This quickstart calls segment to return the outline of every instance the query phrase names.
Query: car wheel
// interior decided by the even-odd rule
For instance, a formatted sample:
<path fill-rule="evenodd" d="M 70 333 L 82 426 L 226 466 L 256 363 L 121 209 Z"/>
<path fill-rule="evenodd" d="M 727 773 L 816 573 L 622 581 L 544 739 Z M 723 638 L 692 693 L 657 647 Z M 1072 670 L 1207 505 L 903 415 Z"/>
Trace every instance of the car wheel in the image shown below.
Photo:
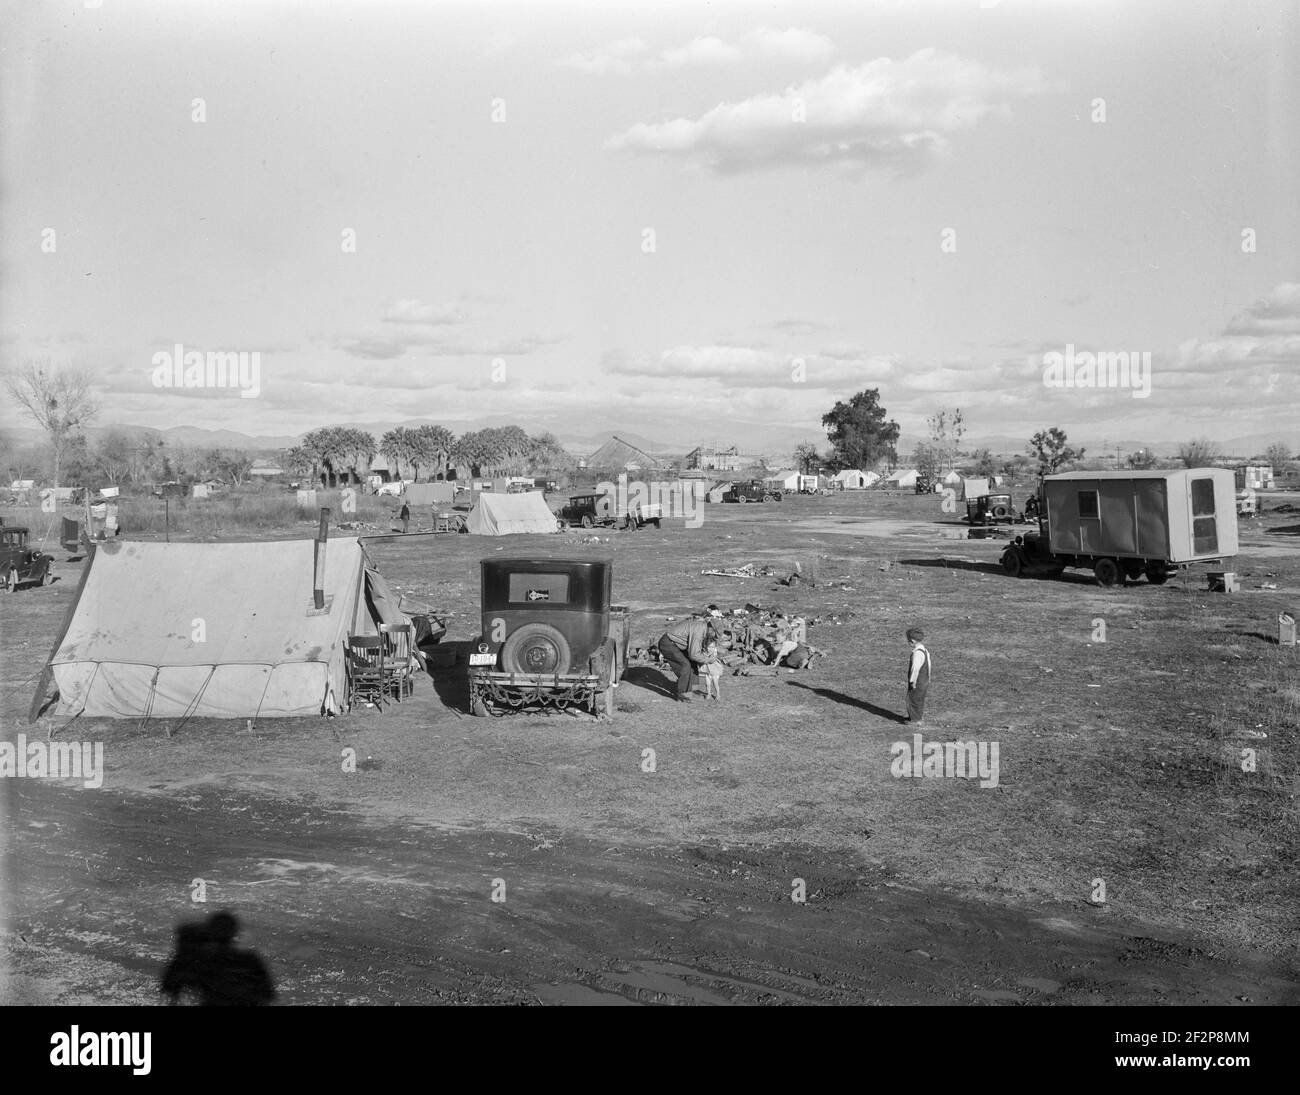
<path fill-rule="evenodd" d="M 1023 562 L 1019 554 L 1014 551 L 1006 551 L 1002 558 L 1002 565 L 1005 572 L 1012 577 L 1020 577 L 1023 572 Z"/>
<path fill-rule="evenodd" d="M 993 518 L 1005 518 L 1009 516 L 1009 512 L 1007 507 L 1003 505 L 996 505 L 993 510 Z"/>
<path fill-rule="evenodd" d="M 1120 578 L 1120 571 L 1115 559 L 1104 558 L 1098 560 L 1094 566 L 1094 574 L 1098 584 L 1107 588 L 1114 586 Z"/>
<path fill-rule="evenodd" d="M 588 529 L 594 527 L 594 518 L 590 515 L 584 515 L 581 520 L 581 527 Z"/>
<path fill-rule="evenodd" d="M 571 653 L 567 640 L 559 630 L 550 624 L 533 622 L 525 624 L 508 637 L 501 649 L 501 663 L 503 671 L 531 675 L 545 675 L 569 673 Z"/>

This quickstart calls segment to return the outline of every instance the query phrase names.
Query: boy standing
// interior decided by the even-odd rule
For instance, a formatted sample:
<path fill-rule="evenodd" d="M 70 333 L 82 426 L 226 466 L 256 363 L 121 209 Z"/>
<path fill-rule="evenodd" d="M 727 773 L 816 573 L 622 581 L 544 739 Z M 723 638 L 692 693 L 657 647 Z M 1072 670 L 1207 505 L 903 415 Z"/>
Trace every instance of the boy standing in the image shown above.
<path fill-rule="evenodd" d="M 931 661 L 929 652 L 923 644 L 924 632 L 920 627 L 914 627 L 907 630 L 906 635 L 911 650 L 908 671 L 907 710 L 909 724 L 919 724 L 923 721 L 925 702 L 931 675 Z"/>

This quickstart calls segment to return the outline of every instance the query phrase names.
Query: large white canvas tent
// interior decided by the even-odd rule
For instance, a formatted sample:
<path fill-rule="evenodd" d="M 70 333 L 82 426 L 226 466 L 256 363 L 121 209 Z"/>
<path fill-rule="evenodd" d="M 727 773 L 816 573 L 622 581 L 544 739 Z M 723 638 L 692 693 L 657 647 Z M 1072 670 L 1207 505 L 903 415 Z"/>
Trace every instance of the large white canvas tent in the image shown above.
<path fill-rule="evenodd" d="M 167 717 L 253 718 L 315 715 L 340 711 L 346 701 L 346 640 L 350 634 L 377 634 L 377 623 L 409 623 L 355 537 L 327 542 L 323 578 L 324 608 L 314 608 L 314 540 L 227 544 L 108 542 L 96 546 L 32 707 L 43 701 L 51 674 L 57 687 L 60 713 L 106 718 Z"/>
<path fill-rule="evenodd" d="M 887 486 L 906 488 L 915 487 L 918 476 L 917 469 L 900 469 L 885 478 L 884 483 Z"/>
<path fill-rule="evenodd" d="M 473 510 L 469 514 L 466 521 L 468 533 L 495 536 L 501 535 L 535 533 L 555 533 L 558 527 L 557 519 L 539 491 L 513 494 L 501 494 L 484 492 L 479 494 Z"/>
<path fill-rule="evenodd" d="M 848 490 L 859 490 L 867 488 L 879 479 L 879 474 L 872 472 L 865 472 L 855 469 L 844 469 L 835 474 L 833 481 L 839 489 Z"/>
<path fill-rule="evenodd" d="M 800 489 L 801 475 L 797 470 L 789 469 L 784 469 L 774 473 L 765 479 L 765 485 L 774 486 L 786 492 L 796 492 Z"/>

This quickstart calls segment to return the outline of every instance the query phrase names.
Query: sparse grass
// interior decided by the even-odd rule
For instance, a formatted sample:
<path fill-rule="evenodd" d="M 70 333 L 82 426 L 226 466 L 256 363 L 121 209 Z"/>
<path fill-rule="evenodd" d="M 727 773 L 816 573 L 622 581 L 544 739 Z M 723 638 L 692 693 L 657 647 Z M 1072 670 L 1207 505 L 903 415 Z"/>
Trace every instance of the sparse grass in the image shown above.
<path fill-rule="evenodd" d="M 157 788 L 216 771 L 224 784 L 344 801 L 357 809 L 491 829 L 538 825 L 619 843 L 809 844 L 886 866 L 908 881 L 1020 906 L 1048 902 L 1280 952 L 1294 948 L 1295 863 L 1300 860 L 1300 649 L 1275 644 L 1277 610 L 1300 601 L 1300 556 L 1251 555 L 1270 546 L 1266 531 L 1246 543 L 1236 565 L 1244 590 L 1231 596 L 1203 592 L 1203 579 L 1103 590 L 1081 576 L 1016 582 L 995 571 L 1000 541 L 949 542 L 938 537 L 939 499 L 869 495 L 786 500 L 780 507 L 707 507 L 702 528 L 605 535 L 597 546 L 566 535 L 494 541 L 465 536 L 375 543 L 371 552 L 395 589 L 453 612 L 449 640 L 468 639 L 478 612 L 477 560 L 496 551 L 615 559 L 615 599 L 635 603 L 633 645 L 654 641 L 668 616 L 715 602 L 727 608 L 752 603 L 825 619 L 808 638 L 832 654 L 805 673 L 768 678 L 724 678 L 724 704 L 681 709 L 632 684 L 619 689 L 624 711 L 610 724 L 565 716 L 474 720 L 448 707 L 423 682 L 415 700 L 387 714 L 265 725 L 252 737 L 220 723 L 192 723 L 162 749 L 157 728 L 105 724 L 118 786 Z M 952 780 L 893 779 L 888 746 L 911 732 L 864 706 L 900 711 L 907 624 L 925 625 L 936 673 L 925 739 L 973 738 L 1000 742 L 1002 773 L 998 790 Z M 293 497 L 187 505 L 190 525 L 233 537 L 232 520 L 269 522 L 246 529 L 308 534 L 312 518 L 274 526 Z M 816 589 L 700 575 L 703 567 L 797 560 L 817 566 Z M 38 667 L 59 615 L 34 598 L 16 600 L 39 640 L 20 650 L 6 645 L 9 680 Z M 884 536 L 809 533 L 802 524 L 827 513 L 918 522 L 904 533 Z M 338 778 L 336 735 L 386 761 L 362 783 Z M 655 777 L 639 770 L 640 749 L 659 751 Z M 1087 902 L 1094 878 L 1107 882 L 1106 906 Z M 1241 770 L 1242 748 L 1257 749 L 1256 771 Z M 1107 643 L 1091 641 L 1096 618 L 1108 622 Z M 974 565 L 919 565 L 941 557 L 974 560 Z M 369 510 L 377 516 L 396 509 L 385 500 Z M 1261 572 L 1279 589 L 1261 591 Z"/>

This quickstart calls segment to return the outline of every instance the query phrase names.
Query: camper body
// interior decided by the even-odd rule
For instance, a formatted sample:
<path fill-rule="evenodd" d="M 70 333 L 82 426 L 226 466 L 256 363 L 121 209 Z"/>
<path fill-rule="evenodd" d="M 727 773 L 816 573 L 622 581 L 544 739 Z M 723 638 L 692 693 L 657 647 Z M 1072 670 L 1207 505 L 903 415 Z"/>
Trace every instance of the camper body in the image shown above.
<path fill-rule="evenodd" d="M 1218 562 L 1238 553 L 1236 490 L 1231 470 L 1202 468 L 1174 471 L 1078 472 L 1044 477 L 1039 486 L 1039 531 L 1018 538 L 1003 552 L 1002 565 L 1013 577 L 1034 570 L 1057 574 L 1068 567 L 1092 569 L 1100 585 L 1109 586 L 1124 578 L 1134 580 L 1144 575 L 1154 584 L 1162 584 L 1174 570 L 1196 563 Z"/>

